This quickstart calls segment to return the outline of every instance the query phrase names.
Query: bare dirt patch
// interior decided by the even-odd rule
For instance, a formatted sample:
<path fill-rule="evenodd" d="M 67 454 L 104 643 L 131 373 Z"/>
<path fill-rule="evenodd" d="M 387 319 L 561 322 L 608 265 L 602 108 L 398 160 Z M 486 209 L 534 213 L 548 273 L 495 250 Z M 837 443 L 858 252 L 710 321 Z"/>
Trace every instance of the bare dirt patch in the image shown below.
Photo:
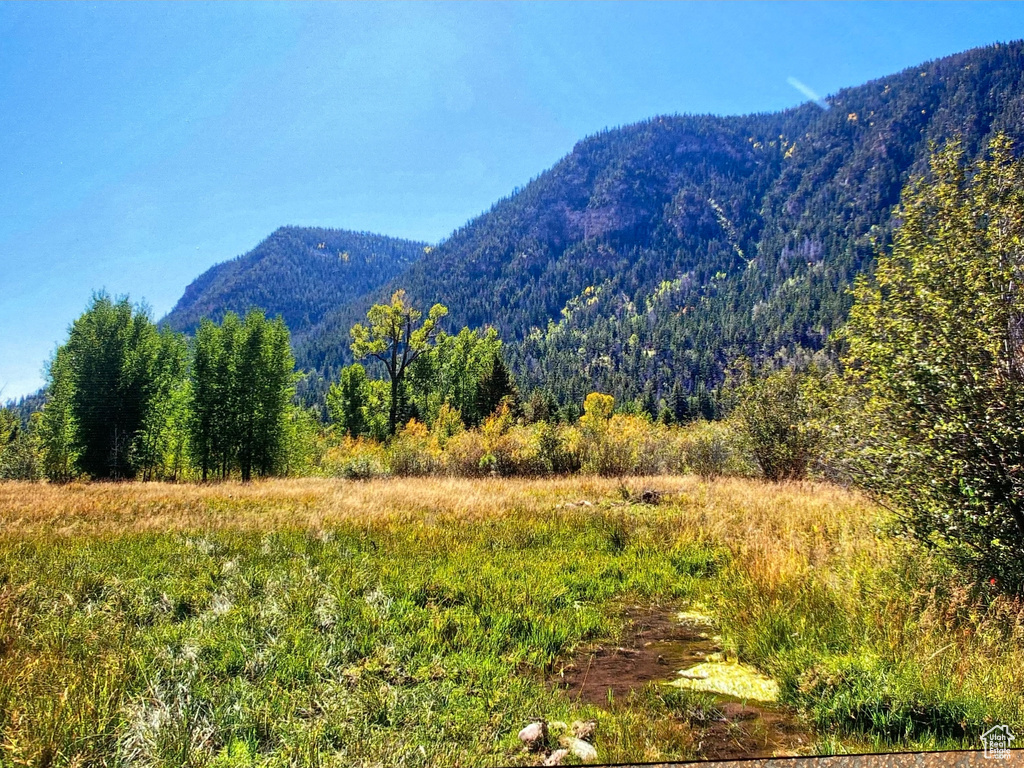
<path fill-rule="evenodd" d="M 629 624 L 621 646 L 598 646 L 581 653 L 563 669 L 559 683 L 574 700 L 602 706 L 608 706 L 610 690 L 615 699 L 625 698 L 631 691 L 641 688 L 649 682 L 673 680 L 678 671 L 702 662 L 719 649 L 709 634 L 697 625 L 680 623 L 673 612 L 653 612 L 639 608 L 632 608 L 627 613 Z"/>
<path fill-rule="evenodd" d="M 634 607 L 626 613 L 629 623 L 621 645 L 595 647 L 582 652 L 562 670 L 556 682 L 573 699 L 607 708 L 611 700 L 622 701 L 632 692 L 653 683 L 667 684 L 679 678 L 682 671 L 721 657 L 722 647 L 712 625 L 692 615 Z M 712 694 L 720 716 L 690 723 L 699 735 L 696 751 L 700 759 L 721 760 L 797 755 L 813 743 L 813 736 L 792 712 L 781 706 L 722 694 Z"/>

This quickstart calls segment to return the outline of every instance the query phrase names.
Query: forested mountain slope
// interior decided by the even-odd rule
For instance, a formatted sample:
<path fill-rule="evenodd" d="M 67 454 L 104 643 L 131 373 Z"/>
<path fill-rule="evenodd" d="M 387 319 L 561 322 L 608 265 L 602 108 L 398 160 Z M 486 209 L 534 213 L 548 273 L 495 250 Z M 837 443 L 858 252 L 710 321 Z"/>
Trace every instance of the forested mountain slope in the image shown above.
<path fill-rule="evenodd" d="M 1020 42 L 969 51 L 842 91 L 830 98 L 828 111 L 810 103 L 781 113 L 734 117 L 690 116 L 662 117 L 586 138 L 566 157 L 523 189 L 464 226 L 386 286 L 362 300 L 337 309 L 299 339 L 299 361 L 329 371 L 347 361 L 346 331 L 372 301 L 401 286 L 421 305 L 441 301 L 451 309 L 450 327 L 496 325 L 507 340 L 510 362 L 524 384 L 551 388 L 564 399 L 578 400 L 592 388 L 642 400 L 648 407 L 686 408 L 686 397 L 721 380 L 724 365 L 738 353 L 761 359 L 819 349 L 848 311 L 848 283 L 873 260 L 873 241 L 886 242 L 892 209 L 909 174 L 923 171 L 930 146 L 961 135 L 969 155 L 976 153 L 996 130 L 1020 139 L 1024 126 L 1024 47 Z"/>
<path fill-rule="evenodd" d="M 173 329 L 192 333 L 204 316 L 219 320 L 228 310 L 241 314 L 253 307 L 261 308 L 270 316 L 281 315 L 293 333 L 299 334 L 320 322 L 325 314 L 387 283 L 423 255 L 425 244 L 371 234 L 320 228 L 281 227 L 248 253 L 212 267 L 190 284 L 177 304 L 162 322 Z"/>
<path fill-rule="evenodd" d="M 638 401 L 654 412 L 666 407 L 682 416 L 714 407 L 704 393 L 720 382 L 727 362 L 741 354 L 759 360 L 804 356 L 821 347 L 849 310 L 848 286 L 890 236 L 892 210 L 909 175 L 924 171 L 930 147 L 960 136 L 969 155 L 975 155 L 997 130 L 1024 139 L 1024 43 L 1014 42 L 965 52 L 837 93 L 828 99 L 829 110 L 810 103 L 781 113 L 731 117 L 699 116 L 660 117 L 586 138 L 562 161 L 424 254 L 423 244 L 339 231 L 289 228 L 278 230 L 249 254 L 210 270 L 193 283 L 166 322 L 176 329 L 191 330 L 201 317 L 254 306 L 283 315 L 292 330 L 299 366 L 319 369 L 329 377 L 350 360 L 348 330 L 373 303 L 401 286 L 422 308 L 441 301 L 451 309 L 447 327 L 494 325 L 506 340 L 508 360 L 525 388 L 544 387 L 568 403 L 595 389 Z"/>

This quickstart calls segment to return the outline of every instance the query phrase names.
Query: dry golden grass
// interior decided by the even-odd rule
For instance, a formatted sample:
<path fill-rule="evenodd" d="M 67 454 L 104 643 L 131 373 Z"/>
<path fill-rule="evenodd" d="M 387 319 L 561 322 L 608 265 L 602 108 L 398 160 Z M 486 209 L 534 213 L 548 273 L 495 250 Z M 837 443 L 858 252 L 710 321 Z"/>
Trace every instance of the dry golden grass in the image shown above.
<path fill-rule="evenodd" d="M 745 479 L 721 479 L 708 482 L 689 475 L 623 480 L 578 476 L 536 479 L 397 478 L 359 481 L 314 478 L 269 480 L 247 484 L 232 482 L 205 485 L 154 483 L 75 483 L 67 485 L 0 482 L 0 528 L 4 537 L 83 536 L 198 529 L 263 529 L 303 527 L 317 528 L 340 522 L 398 522 L 442 516 L 474 521 L 513 513 L 539 514 L 581 501 L 615 505 L 624 486 L 634 492 L 647 488 L 663 491 L 665 504 L 651 508 L 651 514 L 671 515 L 683 527 L 700 531 L 736 548 L 736 552 L 776 556 L 800 553 L 814 562 L 836 550 L 869 540 L 873 516 L 861 495 L 832 486 L 814 483 L 770 484 Z"/>

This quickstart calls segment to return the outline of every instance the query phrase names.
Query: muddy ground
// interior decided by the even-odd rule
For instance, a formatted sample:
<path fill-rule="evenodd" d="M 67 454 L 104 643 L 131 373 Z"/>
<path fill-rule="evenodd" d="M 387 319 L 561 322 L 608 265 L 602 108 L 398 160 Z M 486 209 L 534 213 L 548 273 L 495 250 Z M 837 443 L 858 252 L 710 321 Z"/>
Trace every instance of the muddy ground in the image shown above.
<path fill-rule="evenodd" d="M 708 657 L 723 652 L 711 624 L 692 618 L 680 621 L 678 611 L 653 611 L 634 607 L 627 614 L 629 623 L 621 645 L 595 647 L 582 652 L 562 670 L 557 682 L 572 698 L 606 708 L 609 704 L 609 690 L 614 700 L 624 701 L 630 693 L 652 683 L 678 680 L 679 672 L 706 661 Z M 690 725 L 699 732 L 698 757 L 709 760 L 724 760 L 799 755 L 813 743 L 813 735 L 792 711 L 778 705 L 752 701 L 743 701 L 727 695 L 713 694 L 720 716 Z"/>

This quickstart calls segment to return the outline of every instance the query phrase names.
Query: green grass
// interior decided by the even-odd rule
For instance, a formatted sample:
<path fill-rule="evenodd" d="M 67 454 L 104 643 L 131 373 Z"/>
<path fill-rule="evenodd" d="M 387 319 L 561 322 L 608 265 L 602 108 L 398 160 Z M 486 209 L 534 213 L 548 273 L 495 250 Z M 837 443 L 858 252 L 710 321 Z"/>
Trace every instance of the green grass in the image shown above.
<path fill-rule="evenodd" d="M 782 701 L 799 710 L 820 732 L 849 737 L 861 749 L 884 751 L 906 749 L 979 749 L 979 735 L 997 723 L 1011 724 L 1018 732 L 1024 725 L 1024 691 L 1020 665 L 1024 654 L 1024 605 L 989 592 L 983 585 L 968 585 L 939 559 L 905 542 L 895 541 L 889 563 L 860 562 L 847 574 L 813 570 L 772 583 L 735 568 L 720 582 L 718 610 L 733 650 L 780 681 Z"/>
<path fill-rule="evenodd" d="M 533 718 L 599 720 L 596 744 L 603 762 L 694 758 L 702 724 L 717 715 L 713 697 L 649 686 L 600 709 L 574 701 L 550 683 L 580 647 L 619 639 L 627 607 L 639 605 L 669 610 L 692 600 L 720 619 L 729 650 L 779 680 L 783 697 L 823 734 L 814 751 L 978 746 L 977 735 L 995 721 L 1024 728 L 1024 611 L 1020 604 L 963 584 L 940 560 L 874 527 L 878 513 L 857 496 L 825 486 L 662 478 L 655 484 L 670 493 L 657 507 L 627 502 L 612 481 L 578 479 L 534 481 L 410 480 L 366 484 L 308 481 L 195 488 L 163 486 L 0 487 L 0 513 L 6 532 L 0 539 L 0 765 L 374 765 L 445 766 L 536 764 L 518 744 L 517 731 Z M 583 497 L 595 506 L 561 506 Z"/>
<path fill-rule="evenodd" d="M 0 662 L 0 722 L 7 722 L 4 745 L 10 757 L 36 763 L 99 760 L 165 765 L 244 763 L 259 755 L 261 764 L 315 764 L 327 759 L 346 764 L 475 765 L 520 761 L 516 732 L 532 716 L 569 720 L 589 714 L 547 688 L 543 677 L 582 643 L 617 634 L 616 606 L 620 601 L 663 602 L 686 597 L 699 589 L 684 548 L 663 549 L 665 532 L 655 523 L 630 523 L 600 515 L 549 515 L 505 521 L 364 527 L 346 525 L 315 531 L 173 533 L 9 544 L 0 550 L 7 651 Z M 693 548 L 693 561 L 703 568 L 704 550 Z"/>

